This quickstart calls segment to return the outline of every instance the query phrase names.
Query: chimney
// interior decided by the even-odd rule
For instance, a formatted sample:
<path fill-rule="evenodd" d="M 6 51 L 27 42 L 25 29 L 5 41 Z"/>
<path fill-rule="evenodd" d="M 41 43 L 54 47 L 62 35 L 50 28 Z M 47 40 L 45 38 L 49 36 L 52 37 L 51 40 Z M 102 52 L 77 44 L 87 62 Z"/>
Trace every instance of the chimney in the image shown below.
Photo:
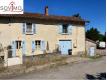
<path fill-rule="evenodd" d="M 48 6 L 45 6 L 45 15 L 48 16 Z"/>

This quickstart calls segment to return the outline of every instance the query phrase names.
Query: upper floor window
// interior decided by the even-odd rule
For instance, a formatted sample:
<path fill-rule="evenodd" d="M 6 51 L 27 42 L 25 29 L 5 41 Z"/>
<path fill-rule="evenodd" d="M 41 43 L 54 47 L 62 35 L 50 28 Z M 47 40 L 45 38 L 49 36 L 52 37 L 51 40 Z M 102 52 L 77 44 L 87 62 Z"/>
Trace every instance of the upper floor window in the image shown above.
<path fill-rule="evenodd" d="M 32 33 L 33 31 L 32 27 L 33 29 L 32 24 L 32 23 L 26 23 L 26 33 Z"/>
<path fill-rule="evenodd" d="M 25 34 L 35 34 L 36 32 L 36 28 L 35 24 L 31 23 L 23 23 L 23 31 L 22 29 L 24 35 Z"/>
<path fill-rule="evenodd" d="M 62 27 L 62 33 L 68 33 L 68 24 L 63 24 Z"/>
<path fill-rule="evenodd" d="M 59 33 L 62 34 L 71 34 L 72 32 L 72 25 L 68 24 L 61 24 L 63 25 L 59 25 Z"/>

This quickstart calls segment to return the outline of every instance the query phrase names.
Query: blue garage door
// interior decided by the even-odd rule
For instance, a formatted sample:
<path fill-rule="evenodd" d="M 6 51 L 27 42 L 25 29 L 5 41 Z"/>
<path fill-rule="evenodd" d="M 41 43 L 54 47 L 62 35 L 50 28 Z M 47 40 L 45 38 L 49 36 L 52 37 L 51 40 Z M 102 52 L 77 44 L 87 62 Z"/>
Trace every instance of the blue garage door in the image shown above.
<path fill-rule="evenodd" d="M 59 43 L 59 48 L 61 52 L 61 54 L 68 54 L 68 50 L 71 49 L 72 49 L 72 44 L 71 40 L 60 40 Z"/>

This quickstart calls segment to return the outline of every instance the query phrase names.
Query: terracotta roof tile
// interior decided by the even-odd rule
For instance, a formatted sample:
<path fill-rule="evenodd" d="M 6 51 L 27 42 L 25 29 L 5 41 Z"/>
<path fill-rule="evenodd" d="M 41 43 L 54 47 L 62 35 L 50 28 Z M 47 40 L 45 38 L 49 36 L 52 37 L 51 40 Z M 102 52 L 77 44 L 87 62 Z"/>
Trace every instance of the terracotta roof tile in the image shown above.
<path fill-rule="evenodd" d="M 76 21 L 85 22 L 89 22 L 85 20 L 78 17 L 72 16 L 63 16 L 49 15 L 47 16 L 43 14 L 35 13 L 25 13 L 23 14 L 0 14 L 0 17 L 14 17 L 18 18 L 16 17 L 21 18 L 30 18 L 39 19 L 52 20 L 58 20 L 61 21 L 59 20 L 68 21 Z"/>

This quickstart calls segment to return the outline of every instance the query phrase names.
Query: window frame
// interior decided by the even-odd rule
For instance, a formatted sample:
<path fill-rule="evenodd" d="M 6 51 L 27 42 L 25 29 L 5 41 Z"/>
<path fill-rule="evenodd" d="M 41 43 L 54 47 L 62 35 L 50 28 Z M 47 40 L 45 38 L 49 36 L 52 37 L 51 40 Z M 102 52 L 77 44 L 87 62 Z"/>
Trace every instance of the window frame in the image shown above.
<path fill-rule="evenodd" d="M 34 30 L 33 25 L 33 23 L 26 23 L 26 27 L 25 25 L 26 29 L 25 27 L 25 32 L 28 36 L 29 35 L 33 34 L 33 28 Z M 28 28 L 27 24 L 31 24 L 31 29 L 32 31 L 31 32 L 27 32 L 27 26 Z"/>
<path fill-rule="evenodd" d="M 35 46 L 36 46 L 36 50 L 41 50 L 41 40 L 35 40 Z M 38 47 L 39 46 L 39 47 Z M 38 48 L 37 47 L 38 47 Z"/>
<path fill-rule="evenodd" d="M 69 29 L 68 31 L 69 27 L 69 24 L 62 24 L 62 33 L 60 34 L 65 35 L 69 35 Z M 64 32 L 64 28 L 65 26 L 63 25 L 68 25 L 65 27 L 67 27 L 66 31 L 67 29 L 67 32 Z"/>
<path fill-rule="evenodd" d="M 22 41 L 20 40 L 16 40 L 15 42 L 16 46 L 16 50 L 18 50 L 22 48 Z"/>
<path fill-rule="evenodd" d="M 69 25 L 67 24 L 63 24 L 62 27 L 62 33 L 67 34 L 65 33 L 69 33 L 68 29 Z"/>

